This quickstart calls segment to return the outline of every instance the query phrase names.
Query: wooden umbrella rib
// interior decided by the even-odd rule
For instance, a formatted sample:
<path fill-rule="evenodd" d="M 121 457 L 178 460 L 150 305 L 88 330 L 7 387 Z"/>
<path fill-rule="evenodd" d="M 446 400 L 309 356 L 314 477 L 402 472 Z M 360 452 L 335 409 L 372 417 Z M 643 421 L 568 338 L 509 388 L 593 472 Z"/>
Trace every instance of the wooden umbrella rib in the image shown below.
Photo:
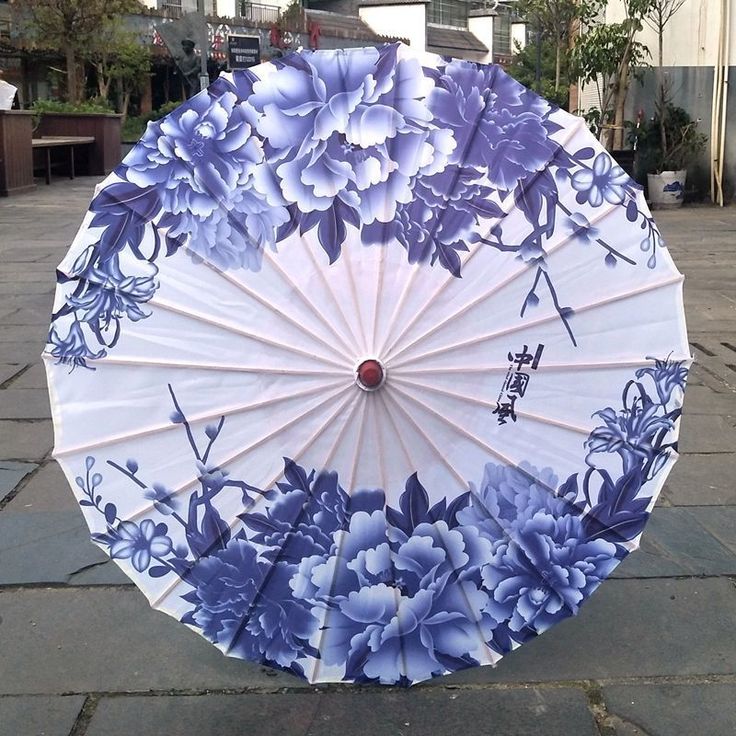
<path fill-rule="evenodd" d="M 404 328 L 401 334 L 389 349 L 386 360 L 394 359 L 411 348 L 418 343 L 434 334 L 444 327 L 496 294 L 530 270 L 536 264 L 530 261 L 524 263 L 521 267 L 499 282 L 495 284 L 489 289 L 438 322 L 413 340 L 401 346 L 395 352 L 390 352 L 397 344 L 401 337 L 406 334 L 422 315 L 433 301 L 428 302 L 423 309 L 418 311 L 410 322 Z M 550 256 L 576 239 L 576 233 L 572 232 L 557 243 L 548 247 L 546 255 Z M 610 205 L 591 221 L 591 225 L 596 224 L 616 210 L 618 205 Z"/>
<path fill-rule="evenodd" d="M 223 460 L 217 463 L 217 467 L 224 467 L 236 461 L 258 447 L 319 409 L 328 401 L 335 399 L 342 394 L 353 388 L 352 384 L 346 386 L 331 394 L 323 400 L 280 425 L 276 428 L 263 435 L 249 445 Z M 175 497 L 195 486 L 199 480 L 199 476 L 184 483 L 170 493 L 170 497 Z M 127 520 L 135 520 L 150 510 L 150 504 L 130 515 Z"/>
<path fill-rule="evenodd" d="M 204 265 L 215 273 L 263 306 L 289 323 L 294 326 L 303 334 L 308 335 L 314 340 L 325 347 L 340 358 L 344 358 L 344 354 L 331 343 L 305 326 L 302 322 L 286 313 L 235 277 L 219 268 L 209 261 L 203 261 Z"/>
<path fill-rule="evenodd" d="M 213 318 L 193 310 L 189 310 L 155 297 L 148 302 L 154 306 L 222 329 L 274 347 L 341 368 L 349 367 L 347 363 L 341 363 L 325 356 L 316 354 L 259 334 Z"/>
<path fill-rule="evenodd" d="M 343 410 L 350 400 L 349 395 L 338 407 L 338 408 L 313 434 L 301 449 L 293 455 L 292 460 L 297 461 L 306 452 L 326 426 Z M 228 523 L 228 529 L 232 532 L 241 520 L 240 515 L 252 512 L 263 500 L 264 496 L 256 496 L 252 501 L 250 505 L 245 507 L 235 518 Z M 182 578 L 178 578 L 168 585 L 151 604 L 153 607 L 157 607 L 163 600 L 171 594 L 176 587 L 185 582 Z M 283 474 L 283 470 L 281 470 L 262 486 L 264 490 L 269 490 Z M 151 503 L 145 510 L 150 511 L 153 506 Z M 200 555 L 199 559 L 207 555 Z M 128 520 L 131 520 L 138 517 L 132 517 Z M 221 466 L 228 463 L 222 463 Z"/>
<path fill-rule="evenodd" d="M 397 376 L 393 380 L 407 386 L 423 389 L 439 395 L 492 409 L 496 408 L 496 401 L 487 400 L 480 397 L 469 396 L 437 387 L 401 378 Z M 539 422 L 554 426 L 587 436 L 590 432 L 592 428 L 586 428 L 558 419 L 544 415 L 540 415 L 528 412 L 518 408 L 514 410 L 517 416 L 524 417 Z"/>
<path fill-rule="evenodd" d="M 459 349 L 475 345 L 520 331 L 534 327 L 555 319 L 559 316 L 556 311 L 546 316 L 527 322 L 518 324 L 499 330 L 428 351 L 405 359 L 392 366 L 392 369 L 400 368 L 422 360 Z M 609 297 L 582 305 L 574 308 L 575 314 L 594 309 L 637 295 L 682 282 L 683 278 L 680 274 L 672 277 Z"/>
<path fill-rule="evenodd" d="M 496 372 L 506 372 L 509 367 L 509 362 L 501 364 L 462 366 L 454 366 L 431 368 L 414 368 L 396 367 L 392 368 L 392 376 L 397 378 L 407 375 L 429 375 L 463 373 L 474 374 Z M 640 367 L 655 364 L 655 358 L 640 358 L 617 361 L 554 363 L 540 364 L 535 371 L 540 372 L 563 370 L 603 370 L 609 368 Z M 671 360 L 688 364 L 692 363 L 692 357 L 673 357 Z"/>
<path fill-rule="evenodd" d="M 254 373 L 268 375 L 301 376 L 345 376 L 353 374 L 345 369 L 311 369 L 289 368 L 274 368 L 263 366 L 248 366 L 236 364 L 202 363 L 167 360 L 155 360 L 138 357 L 117 355 L 108 355 L 98 358 L 87 358 L 86 362 L 98 365 L 123 366 L 136 365 L 180 369 L 190 369 L 210 371 L 233 372 Z M 43 360 L 56 361 L 56 357 L 45 351 L 42 355 Z"/>
<path fill-rule="evenodd" d="M 473 442 L 478 446 L 495 456 L 505 464 L 516 469 L 555 495 L 556 495 L 556 490 L 548 485 L 543 481 L 533 476 L 513 460 L 490 445 L 479 437 L 450 419 L 427 404 L 409 393 L 394 386 L 396 392 L 418 406 L 460 434 Z M 403 410 L 408 413 L 406 409 Z"/>
<path fill-rule="evenodd" d="M 230 416 L 274 405 L 284 401 L 292 400 L 319 393 L 326 388 L 330 388 L 335 385 L 334 380 L 327 385 L 314 386 L 300 391 L 291 391 L 287 394 L 235 406 L 226 407 L 219 410 L 199 414 L 188 418 L 189 424 L 195 424 L 216 419 L 222 416 Z M 146 437 L 175 429 L 180 425 L 170 421 L 132 432 L 123 433 L 73 447 L 54 449 L 53 457 L 56 458 L 91 450 L 129 440 Z"/>
<path fill-rule="evenodd" d="M 454 275 L 448 272 L 443 281 L 421 308 L 416 311 L 412 319 L 405 325 L 400 333 L 387 345 L 389 334 L 385 339 L 382 348 L 383 352 L 390 353 L 400 340 L 423 315 L 429 307 L 455 279 Z M 564 149 L 565 145 L 586 125 L 582 122 L 571 128 L 569 133 L 560 144 L 560 150 Z M 465 268 L 472 258 L 484 248 L 477 246 L 470 251 L 461 264 L 461 269 Z M 501 208 L 503 214 L 497 218 L 492 218 L 492 221 L 497 221 L 507 216 L 515 206 L 515 201 L 513 197 L 509 200 L 511 204 L 508 209 Z M 393 314 L 391 324 L 396 321 L 398 312 L 409 289 L 409 283 Z M 604 215 L 616 208 L 612 205 L 606 211 Z M 532 177 L 533 182 L 539 175 L 539 171 Z M 410 278 L 414 279 L 416 270 Z M 596 218 L 596 222 L 602 218 Z"/>
<path fill-rule="evenodd" d="M 340 315 L 347 328 L 353 343 L 351 352 L 356 353 L 360 351 L 359 341 L 354 332 L 351 324 L 344 312 L 343 308 L 323 270 L 318 263 L 315 254 L 306 242 L 304 242 L 305 249 L 314 267 L 314 269 L 321 281 L 326 292 L 330 297 L 337 311 Z"/>
<path fill-rule="evenodd" d="M 264 251 L 267 255 L 269 261 L 275 269 L 299 297 L 303 304 L 325 325 L 326 325 L 348 353 L 351 353 L 354 349 L 342 334 L 338 332 L 334 326 L 306 295 L 297 283 L 269 251 Z"/>

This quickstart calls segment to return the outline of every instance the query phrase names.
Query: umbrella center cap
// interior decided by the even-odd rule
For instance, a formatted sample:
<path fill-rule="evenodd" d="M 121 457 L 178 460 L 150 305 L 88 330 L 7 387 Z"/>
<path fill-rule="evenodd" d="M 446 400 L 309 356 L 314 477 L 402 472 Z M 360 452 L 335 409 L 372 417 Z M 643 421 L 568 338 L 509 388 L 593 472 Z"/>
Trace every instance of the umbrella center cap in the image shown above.
<path fill-rule="evenodd" d="M 378 360 L 372 359 L 368 359 L 361 362 L 356 370 L 356 382 L 361 389 L 369 391 L 375 390 L 381 387 L 385 381 L 386 377 L 386 373 L 382 365 Z"/>

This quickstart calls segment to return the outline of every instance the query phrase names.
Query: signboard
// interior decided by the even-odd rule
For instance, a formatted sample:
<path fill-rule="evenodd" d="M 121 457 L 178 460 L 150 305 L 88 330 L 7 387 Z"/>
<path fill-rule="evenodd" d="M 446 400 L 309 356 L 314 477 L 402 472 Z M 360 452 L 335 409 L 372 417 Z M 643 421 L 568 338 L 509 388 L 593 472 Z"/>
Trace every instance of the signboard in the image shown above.
<path fill-rule="evenodd" d="M 260 63 L 260 37 L 253 36 L 228 35 L 228 65 L 230 70 L 249 68 Z"/>

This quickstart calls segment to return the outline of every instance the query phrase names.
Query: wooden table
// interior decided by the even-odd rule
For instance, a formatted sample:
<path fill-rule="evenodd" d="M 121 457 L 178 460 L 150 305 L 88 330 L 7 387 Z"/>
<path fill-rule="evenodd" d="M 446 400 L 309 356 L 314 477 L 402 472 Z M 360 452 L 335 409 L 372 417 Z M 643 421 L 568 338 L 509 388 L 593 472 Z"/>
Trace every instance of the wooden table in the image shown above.
<path fill-rule="evenodd" d="M 52 148 L 68 148 L 70 152 L 70 179 L 75 178 L 75 166 L 74 151 L 76 146 L 88 146 L 95 143 L 95 138 L 92 136 L 44 136 L 44 137 L 32 139 L 32 148 L 45 150 L 45 180 L 47 185 L 50 184 L 51 174 L 51 152 Z"/>

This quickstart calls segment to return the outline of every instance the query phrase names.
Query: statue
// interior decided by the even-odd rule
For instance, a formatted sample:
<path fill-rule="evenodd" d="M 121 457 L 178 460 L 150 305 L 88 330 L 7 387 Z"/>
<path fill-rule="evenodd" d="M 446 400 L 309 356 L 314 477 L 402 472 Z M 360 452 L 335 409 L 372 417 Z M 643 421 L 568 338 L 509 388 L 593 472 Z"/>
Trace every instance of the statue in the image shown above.
<path fill-rule="evenodd" d="M 195 43 L 190 39 L 182 39 L 181 46 L 184 54 L 176 60 L 184 79 L 185 91 L 188 99 L 199 92 L 201 88 L 199 78 L 201 66 L 200 56 L 195 53 Z"/>

